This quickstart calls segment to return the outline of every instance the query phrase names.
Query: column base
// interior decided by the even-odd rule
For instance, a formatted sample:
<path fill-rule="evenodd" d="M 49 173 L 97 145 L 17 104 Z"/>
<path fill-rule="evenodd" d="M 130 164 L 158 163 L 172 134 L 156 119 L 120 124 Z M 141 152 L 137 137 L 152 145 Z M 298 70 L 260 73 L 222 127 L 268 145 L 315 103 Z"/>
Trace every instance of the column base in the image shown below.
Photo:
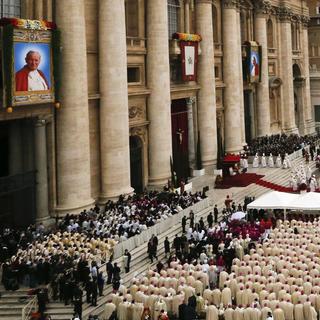
<path fill-rule="evenodd" d="M 64 216 L 69 213 L 70 214 L 81 214 L 79 213 L 86 209 L 87 210 L 93 207 L 96 202 L 94 199 L 89 199 L 89 200 L 82 204 L 77 204 L 65 206 L 58 206 L 55 208 L 55 212 L 57 216 L 62 217 L 60 216 Z"/>
<path fill-rule="evenodd" d="M 305 130 L 306 134 L 312 134 L 316 133 L 315 125 L 315 121 L 314 123 L 313 119 L 308 119 L 310 120 L 306 120 L 305 126 Z"/>
<path fill-rule="evenodd" d="M 215 160 L 205 161 L 202 162 L 204 170 L 205 168 L 205 173 L 206 175 L 212 173 L 213 175 L 213 172 L 216 168 L 217 163 L 217 159 L 213 159 Z"/>
<path fill-rule="evenodd" d="M 160 188 L 159 187 L 167 185 L 169 179 L 170 181 L 171 179 L 171 175 L 169 174 L 163 177 L 155 178 L 151 178 L 149 177 L 148 187 L 150 188 L 154 187 L 156 189 Z"/>
<path fill-rule="evenodd" d="M 46 227 L 50 226 L 55 224 L 55 220 L 51 216 L 48 216 L 44 217 L 36 218 L 36 221 L 35 221 L 37 225 L 41 223 Z"/>
<path fill-rule="evenodd" d="M 241 152 L 242 150 L 243 152 L 243 146 L 240 146 L 236 147 L 226 148 L 225 153 L 230 154 L 237 154 Z"/>
<path fill-rule="evenodd" d="M 287 128 L 283 130 L 284 133 L 289 134 L 299 134 L 299 131 L 297 127 L 292 127 L 294 128 Z"/>
<path fill-rule="evenodd" d="M 123 195 L 128 196 L 133 194 L 134 193 L 134 189 L 131 187 L 129 187 L 125 189 L 112 192 L 109 192 L 105 194 L 101 194 L 99 197 L 98 202 L 99 205 L 104 205 L 107 201 L 111 200 L 112 201 L 117 201 L 120 195 Z"/>

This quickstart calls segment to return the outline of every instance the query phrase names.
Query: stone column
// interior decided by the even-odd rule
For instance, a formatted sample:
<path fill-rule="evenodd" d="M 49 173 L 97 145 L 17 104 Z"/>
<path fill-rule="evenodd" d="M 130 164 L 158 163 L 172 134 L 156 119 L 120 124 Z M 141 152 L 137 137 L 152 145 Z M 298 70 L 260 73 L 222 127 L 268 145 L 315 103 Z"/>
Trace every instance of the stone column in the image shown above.
<path fill-rule="evenodd" d="M 241 146 L 245 145 L 246 143 L 245 121 L 244 101 L 243 82 L 243 77 L 242 56 L 242 51 L 241 32 L 240 11 L 241 10 L 237 10 L 237 14 L 238 46 L 237 52 L 238 62 L 238 73 L 236 73 L 237 77 L 237 81 L 239 88 L 239 95 L 238 99 L 240 106 L 240 117 L 241 137 Z"/>
<path fill-rule="evenodd" d="M 33 0 L 22 0 L 21 3 L 21 18 L 26 19 L 34 19 L 34 14 L 33 9 L 34 5 Z"/>
<path fill-rule="evenodd" d="M 49 219 L 50 219 L 48 207 L 48 184 L 47 161 L 47 152 L 46 129 L 46 120 L 42 119 L 36 119 L 34 126 L 34 141 L 36 176 L 36 219 L 37 223 L 44 222 Z"/>
<path fill-rule="evenodd" d="M 216 164 L 217 156 L 217 140 L 216 117 L 216 98 L 215 89 L 214 56 L 213 30 L 212 13 L 212 1 L 204 0 L 197 0 L 196 13 L 196 31 L 202 36 L 201 49 L 201 56 L 199 56 L 198 71 L 198 83 L 201 88 L 198 94 L 198 129 L 200 133 L 202 163 L 204 167 L 212 167 Z"/>
<path fill-rule="evenodd" d="M 305 85 L 304 90 L 304 101 L 305 119 L 306 117 L 305 124 L 305 134 L 310 134 L 315 132 L 315 125 L 313 117 L 313 113 L 311 101 L 310 83 L 309 60 L 309 50 L 308 31 L 308 27 L 309 17 L 306 16 L 302 16 L 302 52 L 304 68 Z"/>
<path fill-rule="evenodd" d="M 283 130 L 287 133 L 297 133 L 298 131 L 295 121 L 294 99 L 293 76 L 292 46 L 291 27 L 291 23 L 290 21 L 292 14 L 290 9 L 286 7 L 280 7 L 278 11 L 278 15 L 280 20 L 280 26 L 281 38 L 280 42 L 281 50 L 281 78 L 283 79 L 282 94 L 282 122 Z"/>
<path fill-rule="evenodd" d="M 51 21 L 53 20 L 53 5 L 52 1 L 54 0 L 45 0 L 45 14 L 46 20 Z"/>
<path fill-rule="evenodd" d="M 43 0 L 35 0 L 34 3 L 34 18 L 37 20 L 42 20 L 43 18 Z"/>
<path fill-rule="evenodd" d="M 10 123 L 9 134 L 10 134 L 9 139 L 9 174 L 12 175 L 22 173 L 23 167 L 23 163 L 22 159 L 23 155 L 22 148 L 22 141 L 21 130 L 20 121 L 13 121 Z"/>
<path fill-rule="evenodd" d="M 184 11 L 185 28 L 185 32 L 187 33 L 190 33 L 190 0 L 185 0 Z"/>
<path fill-rule="evenodd" d="M 261 77 L 261 82 L 257 84 L 257 107 L 256 111 L 257 117 L 257 136 L 264 136 L 270 134 L 270 113 L 269 90 L 268 60 L 267 26 L 267 21 L 266 17 L 269 12 L 271 5 L 269 1 L 256 1 L 256 7 L 254 23 L 255 37 L 256 40 L 262 48 L 262 59 L 260 63 Z"/>
<path fill-rule="evenodd" d="M 114 199 L 123 194 L 130 194 L 133 190 L 130 185 L 130 167 L 129 134 L 128 99 L 127 70 L 127 56 L 124 0 L 99 0 L 99 72 L 100 94 L 100 120 L 101 190 L 100 201 L 104 202 L 109 199 Z"/>
<path fill-rule="evenodd" d="M 195 100 L 195 97 L 190 97 L 187 101 L 188 121 L 188 141 L 189 161 L 189 167 L 193 169 L 195 164 L 195 144 L 194 127 L 193 108 Z"/>
<path fill-rule="evenodd" d="M 148 117 L 150 122 L 149 129 L 149 185 L 154 186 L 160 186 L 166 184 L 170 175 L 170 158 L 172 154 L 171 114 L 170 83 L 169 57 L 168 38 L 168 25 L 167 2 L 162 0 L 147 0 L 147 24 L 148 28 L 147 33 L 147 53 L 147 73 L 148 87 L 151 91 L 148 101 Z"/>
<path fill-rule="evenodd" d="M 239 60 L 236 55 L 240 55 L 238 41 L 239 27 L 237 19 L 237 1 L 233 0 L 223 0 L 223 12 L 222 16 L 223 26 L 223 43 L 224 53 L 223 66 L 224 82 L 226 86 L 224 93 L 225 123 L 225 151 L 232 153 L 242 151 L 242 137 L 241 133 L 242 128 L 241 117 L 241 100 L 243 95 L 243 91 L 240 87 L 239 80 L 241 75 L 239 73 Z"/>
<path fill-rule="evenodd" d="M 61 88 L 61 110 L 57 110 L 57 201 L 58 205 L 57 210 L 63 213 L 78 213 L 83 209 L 92 205 L 94 201 L 91 197 L 90 151 L 89 142 L 89 123 L 88 100 L 87 69 L 86 42 L 84 8 L 84 0 L 69 0 L 67 1 L 56 1 L 56 10 L 57 24 L 61 30 L 62 63 Z"/>

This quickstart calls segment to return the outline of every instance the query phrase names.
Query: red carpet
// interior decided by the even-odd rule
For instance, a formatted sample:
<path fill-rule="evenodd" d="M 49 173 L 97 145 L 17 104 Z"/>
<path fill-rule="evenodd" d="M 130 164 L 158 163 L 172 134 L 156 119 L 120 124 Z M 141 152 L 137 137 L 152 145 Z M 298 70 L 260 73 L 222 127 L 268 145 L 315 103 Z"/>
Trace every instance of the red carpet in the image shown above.
<path fill-rule="evenodd" d="M 256 182 L 264 176 L 253 173 L 245 173 L 243 174 L 239 174 L 234 176 L 224 177 L 223 180 L 222 184 L 218 186 L 215 187 L 218 189 L 227 189 L 233 187 L 245 187 L 253 183 L 258 183 Z"/>
<path fill-rule="evenodd" d="M 256 180 L 256 184 L 260 185 L 266 188 L 272 189 L 273 190 L 283 192 L 293 193 L 293 192 L 292 188 L 283 186 L 267 181 L 261 179 L 257 181 Z"/>
<path fill-rule="evenodd" d="M 261 179 L 255 182 L 255 183 L 264 187 L 267 188 L 277 191 L 283 192 L 294 193 L 299 193 L 299 191 L 292 191 L 294 190 L 290 187 L 287 187 L 283 186 L 270 182 Z M 320 190 L 318 189 L 314 192 L 320 192 Z M 308 193 L 310 190 L 310 188 L 307 188 Z"/>

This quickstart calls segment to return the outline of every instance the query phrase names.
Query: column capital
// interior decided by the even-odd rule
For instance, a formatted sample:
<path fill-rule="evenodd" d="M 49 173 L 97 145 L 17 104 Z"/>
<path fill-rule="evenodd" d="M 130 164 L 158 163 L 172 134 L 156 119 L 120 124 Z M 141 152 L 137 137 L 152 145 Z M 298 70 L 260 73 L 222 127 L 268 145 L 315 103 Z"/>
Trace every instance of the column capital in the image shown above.
<path fill-rule="evenodd" d="M 303 28 L 308 28 L 309 23 L 310 19 L 310 17 L 305 15 L 301 15 L 300 17 L 299 15 L 299 21 L 300 21 Z"/>
<path fill-rule="evenodd" d="M 224 8 L 227 9 L 238 9 L 239 5 L 239 0 L 223 0 L 223 2 L 222 3 Z"/>
<path fill-rule="evenodd" d="M 42 118 L 35 118 L 33 123 L 35 127 L 40 127 L 45 126 L 47 122 L 46 119 Z"/>
<path fill-rule="evenodd" d="M 266 15 L 271 13 L 272 11 L 272 6 L 270 1 L 268 0 L 256 0 L 254 3 L 254 7 L 256 15 L 257 14 L 261 14 Z"/>
<path fill-rule="evenodd" d="M 187 106 L 188 105 L 192 105 L 196 102 L 196 98 L 197 97 L 193 96 L 186 99 Z"/>
<path fill-rule="evenodd" d="M 288 7 L 284 6 L 282 6 L 277 8 L 276 9 L 276 14 L 278 18 L 281 22 L 291 22 L 293 15 L 293 14 L 292 10 Z"/>

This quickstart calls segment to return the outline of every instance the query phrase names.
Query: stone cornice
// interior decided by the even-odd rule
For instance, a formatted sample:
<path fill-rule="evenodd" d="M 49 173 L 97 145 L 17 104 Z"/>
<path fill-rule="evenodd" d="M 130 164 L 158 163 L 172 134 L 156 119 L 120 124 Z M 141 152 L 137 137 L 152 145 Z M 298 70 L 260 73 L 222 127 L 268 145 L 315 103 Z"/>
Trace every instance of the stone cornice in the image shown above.
<path fill-rule="evenodd" d="M 256 0 L 254 3 L 254 5 L 255 13 L 260 14 L 270 14 L 272 11 L 272 6 L 270 1 L 268 0 Z"/>
<path fill-rule="evenodd" d="M 239 5 L 239 0 L 223 0 L 222 3 L 224 8 L 229 9 L 238 9 Z"/>

